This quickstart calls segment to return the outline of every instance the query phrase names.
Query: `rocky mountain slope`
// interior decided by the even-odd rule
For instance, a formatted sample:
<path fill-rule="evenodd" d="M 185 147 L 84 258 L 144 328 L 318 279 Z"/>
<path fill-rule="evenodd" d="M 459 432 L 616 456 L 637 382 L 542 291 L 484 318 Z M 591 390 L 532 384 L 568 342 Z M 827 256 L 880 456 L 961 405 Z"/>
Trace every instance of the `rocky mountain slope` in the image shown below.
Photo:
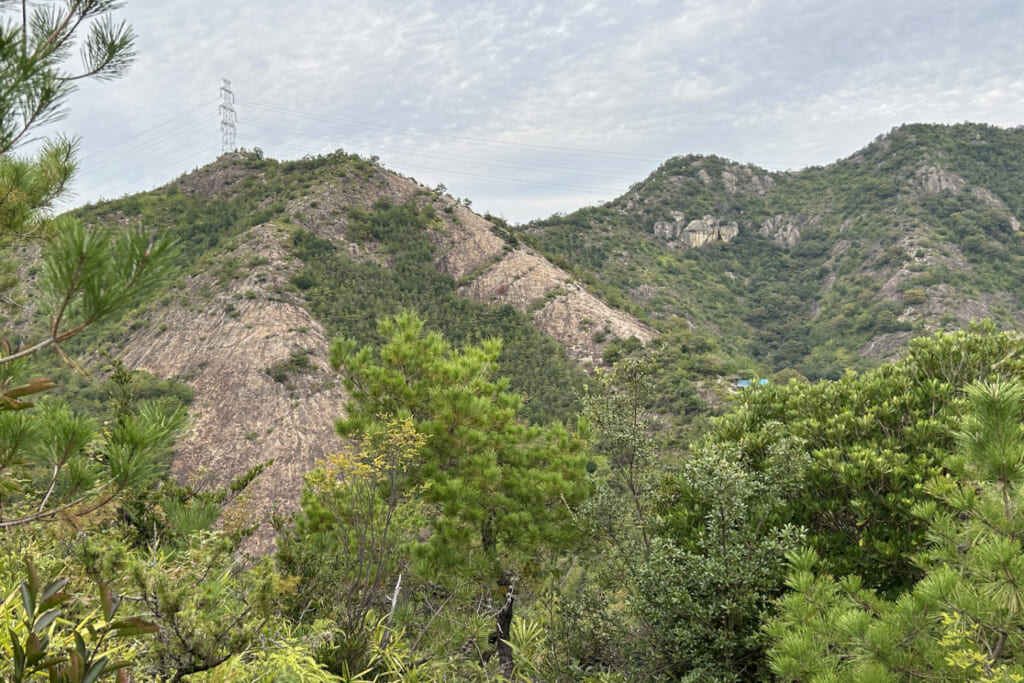
<path fill-rule="evenodd" d="M 1024 204 L 1024 130 L 967 124 L 955 126 L 906 125 L 881 137 L 851 157 L 827 166 L 780 174 L 714 157 L 674 157 L 620 198 L 605 205 L 527 225 L 528 241 L 557 262 L 576 261 L 608 300 L 620 302 L 664 331 L 680 327 L 707 332 L 737 353 L 761 360 L 767 373 L 791 366 L 811 378 L 836 376 L 848 367 L 867 367 L 898 352 L 911 336 L 991 317 L 1006 327 L 1024 327 L 1024 303 L 1020 298 L 1024 240 L 1020 222 Z"/>
<path fill-rule="evenodd" d="M 830 166 L 778 174 L 716 157 L 676 157 L 611 203 L 517 227 L 472 212 L 465 204 L 356 156 L 337 154 L 280 163 L 249 152 L 228 155 L 155 191 L 80 209 L 87 223 L 144 225 L 179 238 L 182 275 L 114 341 L 130 365 L 187 382 L 195 392 L 191 433 L 176 449 L 176 474 L 220 486 L 258 462 L 275 461 L 238 505 L 239 516 L 262 520 L 293 508 L 304 472 L 319 458 L 344 446 L 331 429 L 346 399 L 326 359 L 329 340 L 338 334 L 374 344 L 374 319 L 410 307 L 459 344 L 497 335 L 506 340 L 501 369 L 526 398 L 531 419 L 572 418 L 588 369 L 648 346 L 658 348 L 655 406 L 664 415 L 699 415 L 729 390 L 725 378 L 799 372 L 811 378 L 836 376 L 848 367 L 867 367 L 896 353 L 910 336 L 987 317 L 1006 327 L 1024 327 L 1022 213 L 1024 209 L 1024 131 L 965 124 L 961 126 L 906 126 L 881 137 L 853 156 Z M 265 551 L 271 536 L 263 532 L 251 548 Z"/>
<path fill-rule="evenodd" d="M 382 207 L 408 206 L 417 215 L 429 215 L 428 228 L 419 231 L 432 245 L 429 264 L 460 296 L 497 310 L 506 305 L 560 344 L 566 356 L 586 368 L 601 362 L 602 349 L 619 337 L 651 341 L 658 333 L 632 316 L 612 308 L 507 231 L 450 198 L 358 158 L 344 155 L 283 165 L 244 154 L 226 156 L 151 193 L 85 209 L 86 221 L 123 224 L 141 220 L 155 229 L 178 231 L 183 246 L 182 276 L 155 305 L 140 313 L 143 323 L 118 343 L 127 365 L 166 378 L 175 376 L 194 389 L 191 429 L 175 450 L 174 473 L 181 479 L 221 487 L 257 463 L 274 461 L 235 504 L 234 515 L 265 523 L 247 549 L 264 553 L 270 544 L 269 515 L 294 509 L 305 470 L 344 445 L 333 431 L 333 420 L 342 415 L 345 395 L 327 359 L 330 336 L 350 333 L 344 325 L 329 327 L 315 315 L 295 280 L 305 264 L 295 254 L 296 234 L 331 245 L 333 257 L 373 268 L 368 277 L 384 277 L 396 258 L 385 243 L 352 233 Z M 385 303 L 384 312 L 396 313 L 402 305 Z M 592 331 L 599 326 L 605 333 L 598 339 Z"/>
<path fill-rule="evenodd" d="M 397 204 L 412 202 L 432 209 L 441 222 L 430 235 L 436 247 L 435 267 L 458 282 L 460 292 L 477 302 L 492 305 L 506 304 L 521 312 L 529 312 L 536 327 L 561 343 L 575 360 L 588 365 L 600 363 L 601 351 L 610 339 L 635 336 L 646 344 L 657 335 L 656 331 L 630 315 L 609 306 L 582 287 L 564 270 L 553 265 L 533 249 L 518 243 L 507 230 L 476 214 L 450 197 L 429 191 L 414 181 L 380 169 L 369 186 L 353 184 L 345 177 L 329 179 L 314 188 L 306 195 L 289 203 L 287 211 L 295 217 L 294 222 L 325 238 L 346 242 L 347 210 L 351 207 L 369 209 L 382 200 Z M 599 343 L 586 333 L 588 322 L 609 327 L 608 340 Z"/>
<path fill-rule="evenodd" d="M 254 265 L 243 276 L 218 287 L 210 274 L 198 273 L 186 277 L 178 300 L 149 313 L 150 324 L 129 338 L 124 347 L 125 364 L 164 378 L 179 378 L 194 388 L 189 434 L 176 445 L 173 472 L 181 480 L 198 480 L 205 486 L 223 486 L 261 462 L 273 461 L 235 505 L 244 518 L 266 523 L 273 511 L 290 512 L 298 499 L 303 474 L 314 466 L 317 459 L 341 448 L 341 441 L 333 432 L 333 420 L 339 416 L 345 397 L 326 361 L 329 341 L 324 327 L 309 314 L 298 295 L 281 291 L 297 265 L 282 244 L 285 230 L 264 223 L 243 234 L 237 253 Z M 289 388 L 274 380 L 267 370 L 298 354 L 312 359 L 309 370 L 293 379 Z M 259 553 L 268 551 L 270 535 L 266 529 L 252 539 L 247 549 Z"/>

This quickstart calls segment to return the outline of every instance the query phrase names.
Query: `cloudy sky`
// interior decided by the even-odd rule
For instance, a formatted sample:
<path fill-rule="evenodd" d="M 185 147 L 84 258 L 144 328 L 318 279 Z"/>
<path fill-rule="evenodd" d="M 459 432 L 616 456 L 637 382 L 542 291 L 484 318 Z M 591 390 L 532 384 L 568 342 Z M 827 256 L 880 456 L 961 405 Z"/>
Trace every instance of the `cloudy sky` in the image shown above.
<path fill-rule="evenodd" d="M 114 82 L 85 84 L 71 100 L 71 115 L 51 128 L 79 135 L 83 150 L 75 204 L 149 189 L 214 160 L 221 152 L 221 80 L 229 78 L 235 101 L 238 147 L 261 148 L 269 158 L 292 159 L 339 149 L 379 158 L 388 167 L 432 187 L 443 182 L 453 196 L 472 199 L 474 208 L 518 222 L 613 199 L 674 154 L 711 153 L 777 170 L 825 164 L 848 155 L 900 123 L 980 121 L 1005 126 L 1024 125 L 1024 2 L 1017 0 L 599 0 L 590 2 L 395 0 L 129 0 L 119 13 L 139 33 L 137 60 L 128 76 Z"/>

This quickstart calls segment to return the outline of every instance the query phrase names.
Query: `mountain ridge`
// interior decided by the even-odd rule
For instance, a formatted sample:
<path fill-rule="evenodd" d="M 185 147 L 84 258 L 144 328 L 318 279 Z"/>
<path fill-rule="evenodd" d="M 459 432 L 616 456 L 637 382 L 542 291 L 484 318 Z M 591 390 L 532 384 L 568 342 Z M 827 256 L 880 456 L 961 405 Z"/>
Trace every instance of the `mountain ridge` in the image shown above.
<path fill-rule="evenodd" d="M 1024 323 L 1024 311 L 1016 294 L 1019 268 L 1024 262 L 1019 219 L 1024 131 L 974 124 L 935 126 L 918 124 L 899 127 L 849 157 L 828 166 L 776 173 L 713 156 L 675 156 L 623 195 L 607 204 L 530 223 L 524 229 L 533 245 L 557 261 L 575 255 L 607 298 L 629 301 L 633 312 L 671 328 L 676 315 L 732 345 L 736 352 L 760 359 L 770 373 L 791 366 L 810 377 L 836 376 L 846 367 L 866 367 L 895 353 L 910 337 L 988 316 L 1014 328 Z M 678 238 L 694 221 L 721 231 L 722 226 L 736 226 L 726 239 L 703 240 L 696 251 Z M 731 312 L 709 300 L 737 301 Z"/>
<path fill-rule="evenodd" d="M 126 224 L 140 218 L 153 228 L 171 229 L 172 216 L 187 215 L 195 200 L 218 203 L 226 217 L 211 229 L 218 237 L 197 252 L 197 259 L 118 347 L 128 366 L 186 382 L 194 392 L 192 428 L 177 446 L 172 470 L 180 480 L 198 481 L 204 487 L 223 486 L 261 462 L 273 461 L 244 495 L 229 506 L 228 518 L 257 520 L 263 529 L 247 541 L 246 550 L 259 555 L 272 549 L 271 517 L 295 510 L 305 473 L 319 460 L 345 446 L 333 431 L 333 420 L 342 417 L 346 396 L 328 362 L 329 338 L 346 330 L 329 328 L 311 312 L 305 287 L 302 259 L 295 255 L 296 244 L 306 243 L 379 274 L 403 266 L 384 238 L 370 234 L 392 214 L 410 242 L 423 235 L 430 243 L 427 265 L 450 282 L 451 292 L 494 309 L 509 308 L 562 344 L 568 357 L 588 368 L 601 363 L 602 349 L 617 338 L 654 339 L 656 330 L 600 301 L 531 248 L 517 242 L 508 231 L 446 196 L 356 157 L 339 154 L 297 165 L 295 189 L 282 196 L 268 175 L 281 164 L 244 153 L 228 155 L 141 197 L 94 207 L 84 212 L 89 222 Z M 411 216 L 424 225 L 400 225 Z M 607 329 L 599 340 L 589 328 Z M 251 194 L 253 199 L 241 209 L 238 203 Z"/>
<path fill-rule="evenodd" d="M 657 371 L 654 409 L 671 418 L 675 447 L 685 447 L 686 425 L 721 406 L 732 390 L 723 378 L 779 375 L 827 378 L 895 356 L 910 337 L 989 316 L 1005 327 L 1024 328 L 1024 309 L 1017 294 L 1024 262 L 1016 187 L 1024 197 L 1024 180 L 1008 176 L 1024 153 L 1024 132 L 965 124 L 960 127 L 909 126 L 896 129 L 836 164 L 793 172 L 772 172 L 713 156 L 673 157 L 622 196 L 606 204 L 517 226 L 475 212 L 448 195 L 344 152 L 292 162 L 269 161 L 256 152 L 236 152 L 148 193 L 83 208 L 78 213 L 89 223 L 122 225 L 137 221 L 180 238 L 185 273 L 116 345 L 130 365 L 188 382 L 196 394 L 192 431 L 176 450 L 174 470 L 178 477 L 221 486 L 262 461 L 275 460 L 232 514 L 265 524 L 249 548 L 261 554 L 270 548 L 269 516 L 294 509 L 305 469 L 344 445 L 331 429 L 346 400 L 327 361 L 328 339 L 340 333 L 375 344 L 372 318 L 412 307 L 459 344 L 497 335 L 506 338 L 502 369 L 528 399 L 529 419 L 572 418 L 586 380 L 583 372 L 650 347 Z"/>

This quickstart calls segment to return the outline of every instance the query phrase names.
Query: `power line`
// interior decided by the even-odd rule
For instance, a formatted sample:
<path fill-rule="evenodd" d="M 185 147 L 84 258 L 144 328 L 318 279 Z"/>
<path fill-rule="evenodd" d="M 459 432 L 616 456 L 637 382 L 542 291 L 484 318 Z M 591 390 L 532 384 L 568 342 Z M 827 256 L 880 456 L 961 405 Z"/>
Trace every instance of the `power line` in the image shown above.
<path fill-rule="evenodd" d="M 220 143 L 215 143 L 200 150 L 193 152 L 186 151 L 186 153 L 152 170 L 150 174 L 162 174 L 166 169 L 180 168 L 192 161 L 192 167 L 200 166 L 207 162 L 204 158 L 206 154 L 215 152 Z M 113 198 L 131 190 L 137 184 L 137 180 L 130 181 L 109 185 L 104 194 L 109 193 L 109 198 Z M 154 164 L 166 160 L 166 158 L 156 158 L 133 170 L 139 171 L 150 167 Z M 97 187 L 108 184 L 109 180 L 104 183 L 96 183 Z M 160 185 L 165 184 L 167 180 L 160 180 Z"/>
<path fill-rule="evenodd" d="M 363 128 L 402 133 L 408 135 L 448 139 L 480 145 L 508 148 L 529 149 L 571 153 L 617 160 L 664 160 L 659 156 L 601 150 L 512 142 L 469 137 L 444 133 L 401 128 L 346 119 L 249 102 L 239 101 L 239 105 L 292 116 L 297 116 Z"/>
<path fill-rule="evenodd" d="M 636 178 L 623 174 L 596 173 L 592 170 L 585 170 L 580 168 L 548 164 L 526 164 L 480 158 L 466 155 L 433 153 L 420 151 L 411 151 L 406 147 L 385 144 L 375 146 L 374 151 L 378 153 L 389 152 L 394 152 L 405 157 L 420 157 L 447 161 L 466 162 L 479 165 L 524 170 L 543 169 L 560 172 L 567 172 L 582 176 L 605 179 L 627 181 L 632 182 Z M 277 131 L 316 140 L 331 140 L 321 135 L 311 134 L 305 131 L 287 128 L 257 121 L 248 120 L 244 125 L 245 128 L 253 128 Z M 248 135 L 246 139 L 257 139 Z"/>
<path fill-rule="evenodd" d="M 622 161 L 648 161 L 663 162 L 676 154 L 656 155 L 540 144 L 497 140 L 391 126 L 327 115 L 247 101 L 238 101 L 238 105 L 292 117 L 298 117 L 357 128 L 397 133 L 405 135 L 452 140 L 477 145 L 516 149 L 566 153 Z M 763 160 L 747 161 L 733 160 L 742 165 L 752 165 L 764 168 L 774 167 L 803 168 L 810 166 L 805 162 Z M 722 156 L 716 152 L 694 152 L 692 154 L 713 155 Z M 793 138 L 798 136 L 790 135 L 781 138 Z"/>
<path fill-rule="evenodd" d="M 559 189 L 568 189 L 595 195 L 606 195 L 610 193 L 621 193 L 623 189 L 613 188 L 585 187 L 566 184 L 517 179 L 504 176 L 487 175 L 467 172 L 463 170 L 443 169 L 431 167 L 387 164 L 387 168 L 404 173 L 419 172 L 423 171 L 447 174 L 452 176 L 483 179 L 500 183 Z M 275 141 L 275 145 L 307 153 L 318 153 L 316 148 Z M 240 139 L 255 142 L 263 142 L 258 138 L 240 135 Z"/>
<path fill-rule="evenodd" d="M 130 156 L 143 156 L 142 152 L 150 152 L 169 141 L 174 141 L 177 147 L 181 145 L 183 134 L 187 131 L 194 129 L 199 126 L 209 124 L 214 120 L 214 115 L 197 120 L 188 125 L 154 139 L 138 144 L 124 150 L 116 156 L 89 167 L 90 173 L 108 166 Z M 122 170 L 115 170 L 114 175 L 121 174 Z"/>
<path fill-rule="evenodd" d="M 170 124 L 190 116 L 202 110 L 206 110 L 218 99 L 210 99 L 188 111 L 171 117 L 162 121 L 131 136 L 122 138 L 112 145 L 106 145 L 101 149 L 87 156 L 82 159 L 83 164 L 94 160 L 114 151 L 119 147 L 125 144 Z M 96 141 L 90 138 L 90 144 L 103 144 L 104 140 Z"/>

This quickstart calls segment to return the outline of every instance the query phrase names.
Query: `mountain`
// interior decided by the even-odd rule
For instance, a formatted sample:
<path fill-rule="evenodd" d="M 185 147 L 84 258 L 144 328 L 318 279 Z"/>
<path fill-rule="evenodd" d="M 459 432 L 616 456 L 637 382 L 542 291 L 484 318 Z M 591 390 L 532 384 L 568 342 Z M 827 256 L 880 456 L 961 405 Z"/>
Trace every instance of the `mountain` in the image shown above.
<path fill-rule="evenodd" d="M 343 414 L 345 395 L 328 361 L 329 340 L 342 334 L 364 344 L 378 342 L 375 320 L 410 307 L 426 317 L 428 325 L 458 343 L 497 336 L 505 341 L 500 370 L 527 399 L 526 415 L 535 420 L 574 419 L 588 367 L 600 362 L 605 349 L 619 339 L 653 340 L 657 331 L 598 299 L 565 272 L 516 239 L 506 226 L 481 217 L 449 196 L 424 187 L 359 157 L 341 153 L 282 164 L 251 152 L 225 156 L 154 191 L 86 207 L 78 212 L 87 223 L 110 225 L 141 223 L 151 229 L 176 236 L 181 250 L 181 274 L 152 305 L 133 314 L 130 328 L 100 330 L 93 338 L 114 332 L 112 353 L 120 354 L 128 366 L 187 383 L 194 392 L 191 433 L 176 447 L 173 469 L 178 478 L 221 487 L 260 462 L 274 461 L 235 505 L 233 517 L 266 520 L 272 512 L 294 510 L 304 473 L 318 459 L 343 447 L 332 423 Z M 270 534 L 262 532 L 248 549 L 266 551 Z"/>
<path fill-rule="evenodd" d="M 866 368 L 896 354 L 910 337 L 988 317 L 1005 327 L 1024 328 L 1021 292 L 1024 130 L 967 124 L 901 126 L 836 164 L 783 174 L 710 156 L 675 157 L 612 202 L 516 227 L 474 212 L 439 189 L 429 189 L 372 161 L 340 152 L 286 163 L 263 158 L 259 151 L 229 154 L 156 190 L 82 208 L 77 214 L 88 223 L 117 226 L 138 223 L 178 239 L 181 273 L 154 303 L 85 337 L 82 347 L 121 355 L 128 365 L 189 384 L 193 393 L 191 433 L 176 448 L 173 469 L 180 479 L 221 486 L 260 462 L 274 461 L 235 506 L 232 519 L 267 521 L 272 512 L 293 510 L 304 472 L 317 460 L 344 447 L 332 428 L 346 397 L 327 359 L 330 340 L 342 334 L 364 344 L 380 343 L 374 320 L 411 308 L 458 345 L 497 335 L 505 341 L 499 369 L 526 398 L 528 419 L 574 421 L 590 370 L 646 348 L 653 350 L 654 392 L 649 407 L 669 419 L 662 437 L 664 453 L 684 447 L 708 415 L 733 392 L 732 379 L 757 376 L 831 378 L 850 368 Z M 267 525 L 249 549 L 264 552 L 272 539 Z"/>
<path fill-rule="evenodd" d="M 911 336 L 967 325 L 972 319 L 989 318 L 1010 329 L 1024 326 L 1024 305 L 1020 299 L 1024 254 L 1020 220 L 1024 206 L 1024 130 L 965 123 L 957 126 L 908 125 L 897 128 L 848 158 L 827 166 L 781 174 L 711 156 L 675 156 L 617 200 L 524 226 L 525 240 L 559 264 L 570 264 L 603 298 L 638 315 L 665 334 L 677 329 L 705 334 L 731 353 L 756 359 L 765 374 L 791 368 L 810 378 L 836 377 L 847 368 L 866 368 L 897 354 Z"/>

